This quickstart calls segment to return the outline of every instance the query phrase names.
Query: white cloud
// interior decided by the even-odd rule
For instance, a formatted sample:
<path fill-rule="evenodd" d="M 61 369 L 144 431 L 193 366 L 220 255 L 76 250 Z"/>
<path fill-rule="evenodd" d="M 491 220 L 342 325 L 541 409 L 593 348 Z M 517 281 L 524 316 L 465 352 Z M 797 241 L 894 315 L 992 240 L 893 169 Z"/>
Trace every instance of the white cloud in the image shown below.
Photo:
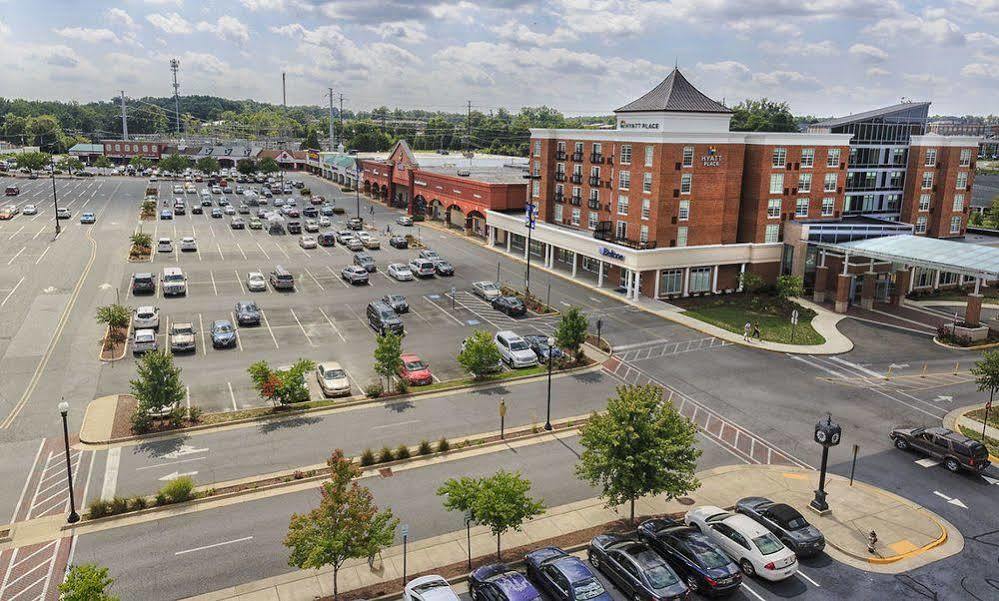
<path fill-rule="evenodd" d="M 212 76 L 216 76 L 228 74 L 231 70 L 229 64 L 210 53 L 189 51 L 182 54 L 180 58 L 182 64 L 185 70 Z"/>
<path fill-rule="evenodd" d="M 110 24 L 120 26 L 126 29 L 133 29 L 136 27 L 136 23 L 129 14 L 125 10 L 118 8 L 110 8 L 106 14 L 106 19 Z"/>
<path fill-rule="evenodd" d="M 696 72 L 724 77 L 734 79 L 744 79 L 751 75 L 751 69 L 746 65 L 737 61 L 721 61 L 713 63 L 697 63 L 695 67 Z"/>
<path fill-rule="evenodd" d="M 865 33 L 888 39 L 906 39 L 917 43 L 921 40 L 941 45 L 961 45 L 964 41 L 964 36 L 956 23 L 945 18 L 925 18 L 905 12 L 901 12 L 896 15 L 881 19 L 865 29 Z"/>
<path fill-rule="evenodd" d="M 234 17 L 227 15 L 222 15 L 215 24 L 204 21 L 198 22 L 194 29 L 200 32 L 217 33 L 221 39 L 237 42 L 243 44 L 247 43 L 250 37 L 249 28 L 243 23 Z"/>
<path fill-rule="evenodd" d="M 367 30 L 376 33 L 383 39 L 391 40 L 406 44 L 419 44 L 425 42 L 428 38 L 425 25 L 417 21 L 392 21 L 364 27 Z"/>
<path fill-rule="evenodd" d="M 0 21 L 0 35 L 4 35 L 8 33 L 9 33 L 10 30 L 8 26 L 1 20 Z"/>
<path fill-rule="evenodd" d="M 771 89 L 768 93 L 772 96 L 784 93 L 787 89 L 792 88 L 796 90 L 809 89 L 818 89 L 822 87 L 820 80 L 813 76 L 803 74 L 797 71 L 781 70 L 777 70 L 769 72 L 753 73 L 752 79 L 754 82 L 766 88 Z"/>
<path fill-rule="evenodd" d="M 168 34 L 189 34 L 192 30 L 191 24 L 175 11 L 167 15 L 163 15 L 158 13 L 153 13 L 146 16 L 147 21 L 156 28 Z"/>
<path fill-rule="evenodd" d="M 500 39 L 524 45 L 535 46 L 548 46 L 561 44 L 579 38 L 576 33 L 563 27 L 558 27 L 551 33 L 536 32 L 523 24 L 511 19 L 502 24 L 489 28 Z"/>
<path fill-rule="evenodd" d="M 183 5 L 183 0 L 143 0 L 147 4 L 159 6 L 168 5 L 175 5 L 179 7 Z"/>
<path fill-rule="evenodd" d="M 888 70 L 878 67 L 871 67 L 866 70 L 866 74 L 870 77 L 878 78 L 879 77 L 884 77 L 890 74 Z"/>
<path fill-rule="evenodd" d="M 866 44 L 858 43 L 850 46 L 849 51 L 850 54 L 863 60 L 871 62 L 882 62 L 888 59 L 888 56 L 886 52 L 880 48 Z"/>
<path fill-rule="evenodd" d="M 761 50 L 774 54 L 781 54 L 803 56 L 833 56 L 839 53 L 839 49 L 833 41 L 827 40 L 816 42 L 809 42 L 798 39 L 792 39 L 779 42 L 771 42 L 767 41 L 759 44 Z"/>
<path fill-rule="evenodd" d="M 966 41 L 972 44 L 981 45 L 986 47 L 999 48 L 999 37 L 990 33 L 984 32 L 973 32 L 966 35 Z"/>
<path fill-rule="evenodd" d="M 98 29 L 70 27 L 52 30 L 58 35 L 65 38 L 91 43 L 113 42 L 116 43 L 120 41 L 117 35 L 113 32 L 107 29 Z"/>

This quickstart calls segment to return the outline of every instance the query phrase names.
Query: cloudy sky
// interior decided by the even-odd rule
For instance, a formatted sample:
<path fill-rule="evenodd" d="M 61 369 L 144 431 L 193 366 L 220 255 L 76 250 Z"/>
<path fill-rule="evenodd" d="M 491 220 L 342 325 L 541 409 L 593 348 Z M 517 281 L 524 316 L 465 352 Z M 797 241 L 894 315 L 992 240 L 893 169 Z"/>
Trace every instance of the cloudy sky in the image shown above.
<path fill-rule="evenodd" d="M 379 105 L 459 111 L 469 99 L 479 109 L 547 104 L 571 114 L 606 113 L 647 91 L 667 74 L 674 63 L 708 95 L 732 103 L 747 97 L 767 96 L 788 101 L 797 114 L 841 115 L 897 102 L 900 97 L 933 101 L 932 112 L 944 114 L 999 113 L 999 0 L 542 0 L 86 0 L 0 0 L 0 96 L 86 100 L 109 98 L 123 88 L 130 97 L 171 95 L 168 59 L 180 58 L 182 94 L 209 94 L 274 102 L 281 101 L 280 72 L 288 73 L 288 101 L 292 104 L 322 104 L 328 86 L 345 95 L 345 107 L 368 108 Z"/>

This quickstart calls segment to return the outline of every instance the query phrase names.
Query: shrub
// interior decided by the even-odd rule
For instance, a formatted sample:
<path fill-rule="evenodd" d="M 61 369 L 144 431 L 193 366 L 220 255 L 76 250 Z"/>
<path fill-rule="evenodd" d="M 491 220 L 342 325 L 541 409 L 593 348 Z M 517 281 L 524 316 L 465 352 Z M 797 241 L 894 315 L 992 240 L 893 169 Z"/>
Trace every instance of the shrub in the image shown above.
<path fill-rule="evenodd" d="M 192 499 L 194 487 L 194 482 L 192 478 L 188 476 L 181 476 L 170 481 L 161 488 L 160 492 L 169 503 L 177 503 Z"/>
<path fill-rule="evenodd" d="M 426 440 L 422 440 L 419 444 L 417 452 L 420 455 L 430 455 L 433 451 L 431 444 Z"/>
<path fill-rule="evenodd" d="M 365 395 L 370 398 L 377 398 L 383 395 L 384 389 L 380 382 L 373 382 L 364 387 Z"/>
<path fill-rule="evenodd" d="M 441 453 L 446 452 L 450 450 L 450 444 L 446 438 L 442 436 L 439 440 L 437 444 L 437 451 Z"/>
<path fill-rule="evenodd" d="M 411 457 L 411 453 L 409 447 L 404 444 L 400 444 L 396 450 L 395 455 L 396 459 L 408 459 Z"/>
<path fill-rule="evenodd" d="M 380 450 L 378 457 L 378 463 L 384 463 L 393 461 L 394 457 L 393 450 L 386 446 Z"/>
<path fill-rule="evenodd" d="M 373 451 L 370 448 L 363 451 L 360 457 L 360 466 L 369 466 L 375 464 L 375 456 Z"/>
<path fill-rule="evenodd" d="M 399 378 L 396 382 L 395 388 L 396 392 L 400 394 L 406 394 L 409 390 L 409 384 L 405 379 Z"/>
<path fill-rule="evenodd" d="M 154 502 L 156 506 L 162 506 L 168 504 L 168 500 L 165 494 L 161 491 L 155 495 Z"/>
<path fill-rule="evenodd" d="M 765 288 L 766 284 L 762 277 L 757 274 L 747 271 L 740 274 L 740 282 L 744 290 L 752 294 L 756 294 Z"/>
<path fill-rule="evenodd" d="M 422 222 L 426 219 L 425 215 L 419 214 L 415 215 L 413 215 L 412 218 L 414 222 Z"/>
<path fill-rule="evenodd" d="M 305 187 L 300 190 L 300 195 L 303 196 L 311 196 L 312 193 L 310 188 L 306 187 Z"/>
<path fill-rule="evenodd" d="M 115 496 L 109 503 L 109 515 L 116 515 L 124 513 L 128 511 L 128 498 Z"/>
<path fill-rule="evenodd" d="M 187 411 L 187 417 L 190 422 L 195 424 L 200 423 L 203 411 L 200 407 L 192 406 Z"/>
<path fill-rule="evenodd" d="M 130 499 L 130 507 L 133 511 L 145 509 L 148 504 L 147 500 L 144 496 L 138 495 Z"/>
<path fill-rule="evenodd" d="M 300 470 L 295 470 L 293 474 L 293 478 L 296 480 L 300 480 L 304 478 L 305 476 L 304 472 Z"/>
<path fill-rule="evenodd" d="M 109 503 L 99 498 L 96 498 L 90 504 L 88 510 L 88 514 L 91 519 L 103 517 L 108 515 L 109 507 Z"/>

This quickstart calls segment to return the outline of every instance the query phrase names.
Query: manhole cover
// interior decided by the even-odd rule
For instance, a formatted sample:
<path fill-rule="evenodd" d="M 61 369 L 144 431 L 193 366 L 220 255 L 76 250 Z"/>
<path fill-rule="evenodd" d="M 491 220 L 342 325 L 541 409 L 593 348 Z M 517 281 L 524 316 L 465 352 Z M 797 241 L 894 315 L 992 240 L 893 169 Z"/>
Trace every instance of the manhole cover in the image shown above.
<path fill-rule="evenodd" d="M 694 499 L 687 497 L 679 497 L 681 498 L 677 498 L 677 500 L 680 504 L 685 505 L 694 505 L 695 503 Z"/>

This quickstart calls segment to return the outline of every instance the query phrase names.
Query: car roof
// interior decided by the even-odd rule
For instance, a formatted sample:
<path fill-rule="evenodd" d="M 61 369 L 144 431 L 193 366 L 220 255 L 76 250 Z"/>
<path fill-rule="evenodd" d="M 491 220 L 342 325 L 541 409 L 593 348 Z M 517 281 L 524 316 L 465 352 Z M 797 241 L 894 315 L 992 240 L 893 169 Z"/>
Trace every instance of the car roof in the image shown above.
<path fill-rule="evenodd" d="M 422 361 L 418 355 L 410 353 L 406 353 L 401 355 L 400 357 L 402 361 Z"/>
<path fill-rule="evenodd" d="M 133 275 L 134 278 L 152 278 L 153 274 L 149 272 L 138 272 Z"/>
<path fill-rule="evenodd" d="M 510 330 L 503 330 L 496 333 L 497 336 L 501 336 L 507 340 L 518 339 L 522 339 L 519 335 L 514 332 Z"/>
<path fill-rule="evenodd" d="M 341 364 L 336 361 L 326 361 L 328 362 L 323 362 L 318 365 L 325 371 L 333 370 L 342 369 Z"/>
<path fill-rule="evenodd" d="M 557 558 L 549 564 L 553 566 L 557 569 L 568 579 L 570 583 L 585 579 L 592 578 L 593 574 L 582 560 L 574 556 L 563 556 Z"/>
<path fill-rule="evenodd" d="M 135 333 L 136 337 L 143 335 L 151 336 L 155 337 L 155 330 L 148 328 L 144 328 L 142 329 L 138 329 Z"/>
<path fill-rule="evenodd" d="M 731 514 L 721 522 L 744 534 L 748 534 L 752 537 L 760 536 L 768 532 L 763 526 L 747 516 L 742 514 Z"/>
<path fill-rule="evenodd" d="M 802 514 L 797 510 L 789 505 L 784 503 L 776 503 L 768 508 L 768 512 L 782 522 L 787 523 L 794 519 L 803 518 Z"/>

